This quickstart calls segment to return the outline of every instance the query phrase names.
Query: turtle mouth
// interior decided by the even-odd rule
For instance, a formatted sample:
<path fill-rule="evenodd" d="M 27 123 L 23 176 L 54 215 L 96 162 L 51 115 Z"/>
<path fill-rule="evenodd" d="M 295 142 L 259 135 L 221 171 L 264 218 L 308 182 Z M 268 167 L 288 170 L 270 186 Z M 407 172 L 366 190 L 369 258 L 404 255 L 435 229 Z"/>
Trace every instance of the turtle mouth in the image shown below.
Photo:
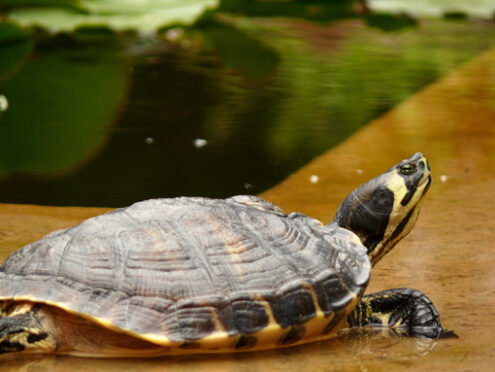
<path fill-rule="evenodd" d="M 427 177 L 422 180 L 418 186 L 418 188 L 419 188 L 423 187 L 422 196 L 427 192 L 430 186 L 432 181 L 432 177 L 430 173 Z"/>
<path fill-rule="evenodd" d="M 427 187 L 432 181 L 432 179 L 431 174 L 427 174 L 429 175 L 425 176 L 419 181 L 418 186 L 419 187 L 421 187 L 425 185 L 426 183 Z"/>
<path fill-rule="evenodd" d="M 423 156 L 419 163 L 420 169 L 423 169 L 424 171 L 423 177 L 420 180 L 417 185 L 417 188 L 421 188 L 424 187 L 423 195 L 426 191 L 427 191 L 432 181 L 431 170 L 430 166 L 428 162 L 424 156 Z"/>

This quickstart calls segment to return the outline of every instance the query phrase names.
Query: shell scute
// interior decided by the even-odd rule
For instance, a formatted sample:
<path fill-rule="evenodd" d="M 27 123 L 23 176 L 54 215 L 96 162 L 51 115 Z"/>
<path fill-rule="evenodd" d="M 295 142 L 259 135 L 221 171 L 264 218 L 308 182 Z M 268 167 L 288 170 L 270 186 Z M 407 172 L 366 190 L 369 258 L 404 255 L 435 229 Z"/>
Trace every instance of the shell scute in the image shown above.
<path fill-rule="evenodd" d="M 210 305 L 205 305 L 199 306 L 192 301 L 188 301 L 177 306 L 175 311 L 177 319 L 175 333 L 179 333 L 177 338 L 172 336 L 174 332 L 171 332 L 170 338 L 174 341 L 187 340 L 185 341 L 194 340 L 198 340 L 208 336 L 214 331 L 216 327 L 212 315 L 215 310 L 215 308 Z"/>
<path fill-rule="evenodd" d="M 301 325 L 313 319 L 319 311 L 328 316 L 346 309 L 364 290 L 369 277 L 370 267 L 365 251 L 345 229 L 323 225 L 318 221 L 301 214 L 286 214 L 259 198 L 243 197 L 223 200 L 194 198 L 158 199 L 142 202 L 88 220 L 73 228 L 52 233 L 12 254 L 0 268 L 0 299 L 22 298 L 58 306 L 73 313 L 79 313 L 140 335 L 154 335 L 176 342 L 201 340 L 216 332 L 222 332 L 230 337 L 254 334 L 274 323 L 289 336 L 284 342 L 292 342 L 302 336 L 300 327 L 290 333 L 289 328 Z M 231 341 L 241 349 L 258 343 L 256 337 Z"/>
<path fill-rule="evenodd" d="M 314 302 L 312 293 L 305 285 L 299 284 L 282 290 L 270 303 L 273 314 L 277 322 L 282 328 L 303 323 L 316 316 L 316 305 Z"/>
<path fill-rule="evenodd" d="M 286 214 L 281 208 L 274 204 L 264 199 L 251 195 L 237 195 L 227 199 L 233 201 L 237 203 L 244 204 L 250 207 L 255 208 L 260 210 L 274 213 L 280 215 L 285 216 Z"/>
<path fill-rule="evenodd" d="M 247 334 L 254 333 L 266 327 L 269 321 L 269 318 L 265 308 L 262 303 L 251 298 L 245 298 L 243 299 L 236 299 L 231 302 L 233 313 L 232 311 L 231 328 L 229 329 L 234 329 L 241 334 Z"/>

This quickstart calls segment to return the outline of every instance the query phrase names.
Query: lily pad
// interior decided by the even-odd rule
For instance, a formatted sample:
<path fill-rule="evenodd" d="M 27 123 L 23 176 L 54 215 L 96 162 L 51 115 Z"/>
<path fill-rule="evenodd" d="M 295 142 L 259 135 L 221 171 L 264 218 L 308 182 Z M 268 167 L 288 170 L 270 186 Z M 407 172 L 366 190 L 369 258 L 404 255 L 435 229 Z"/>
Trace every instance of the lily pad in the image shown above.
<path fill-rule="evenodd" d="M 51 6 L 43 7 L 30 7 L 22 6 L 11 9 L 8 13 L 8 19 L 16 22 L 25 27 L 36 26 L 44 28 L 54 32 L 70 31 L 83 26 L 106 26 L 116 30 L 136 29 L 144 33 L 150 33 L 167 24 L 182 24 L 187 25 L 192 24 L 206 9 L 218 6 L 218 0 L 101 0 L 97 1 L 91 0 L 82 0 L 72 7 Z"/>
<path fill-rule="evenodd" d="M 441 18 L 446 14 L 454 12 L 458 13 L 461 12 L 467 16 L 486 19 L 492 18 L 495 10 L 495 2 L 492 0 L 477 0 L 463 1 L 441 0 L 417 0 L 413 1 L 409 0 L 369 0 L 369 4 L 372 10 L 383 12 L 404 12 L 425 17 Z"/>

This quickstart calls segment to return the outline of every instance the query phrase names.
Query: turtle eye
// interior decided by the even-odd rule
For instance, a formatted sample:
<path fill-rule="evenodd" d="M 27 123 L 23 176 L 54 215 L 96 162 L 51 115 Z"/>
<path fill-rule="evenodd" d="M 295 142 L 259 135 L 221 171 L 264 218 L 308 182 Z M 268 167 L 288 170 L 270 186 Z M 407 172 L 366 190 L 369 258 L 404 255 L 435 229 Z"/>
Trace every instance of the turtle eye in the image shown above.
<path fill-rule="evenodd" d="M 411 163 L 407 163 L 400 166 L 400 173 L 404 175 L 409 175 L 413 173 L 416 168 L 415 164 Z"/>

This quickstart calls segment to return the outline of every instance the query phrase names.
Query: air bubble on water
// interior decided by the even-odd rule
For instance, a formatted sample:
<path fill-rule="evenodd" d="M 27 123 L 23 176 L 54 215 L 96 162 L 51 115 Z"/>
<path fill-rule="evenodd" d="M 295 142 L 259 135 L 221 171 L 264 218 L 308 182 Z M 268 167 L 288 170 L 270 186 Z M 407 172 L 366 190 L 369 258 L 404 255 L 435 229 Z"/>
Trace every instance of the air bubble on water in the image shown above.
<path fill-rule="evenodd" d="M 204 147 L 207 143 L 206 139 L 198 138 L 194 140 L 194 145 L 196 148 L 200 148 Z"/>
<path fill-rule="evenodd" d="M 448 176 L 446 175 L 441 175 L 440 177 L 440 181 L 442 182 L 446 182 L 448 178 Z"/>
<path fill-rule="evenodd" d="M 0 112 L 3 112 L 7 110 L 9 106 L 8 100 L 7 99 L 5 95 L 0 95 Z"/>
<path fill-rule="evenodd" d="M 359 176 L 360 175 L 363 173 L 362 169 L 357 169 L 356 172 Z"/>
<path fill-rule="evenodd" d="M 154 143 L 154 139 L 152 137 L 148 137 L 145 139 L 145 143 L 149 145 L 150 145 Z"/>
<path fill-rule="evenodd" d="M 244 186 L 245 189 L 249 190 L 253 188 L 253 185 L 249 183 L 245 183 Z"/>
<path fill-rule="evenodd" d="M 309 179 L 310 181 L 310 183 L 315 184 L 319 181 L 319 177 L 316 175 L 311 175 Z"/>
<path fill-rule="evenodd" d="M 176 27 L 177 28 L 173 28 L 167 31 L 165 35 L 168 41 L 175 42 L 177 41 L 182 37 L 184 33 L 183 29 Z"/>

